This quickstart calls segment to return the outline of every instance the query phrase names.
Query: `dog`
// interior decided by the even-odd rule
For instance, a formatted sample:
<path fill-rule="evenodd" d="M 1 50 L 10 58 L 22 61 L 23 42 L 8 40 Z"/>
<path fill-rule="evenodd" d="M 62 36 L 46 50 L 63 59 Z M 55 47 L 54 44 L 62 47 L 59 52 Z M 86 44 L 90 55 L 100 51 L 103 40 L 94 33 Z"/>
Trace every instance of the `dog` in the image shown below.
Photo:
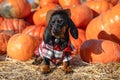
<path fill-rule="evenodd" d="M 38 48 L 36 52 L 35 59 L 33 63 L 33 64 L 37 65 L 40 64 L 43 60 L 42 73 L 49 73 L 51 71 L 50 66 L 50 62 L 54 63 L 56 65 L 62 64 L 63 62 L 63 70 L 66 72 L 64 73 L 69 73 L 73 71 L 71 67 L 70 66 L 70 61 L 72 57 L 71 56 L 71 52 L 73 49 L 73 47 L 70 42 L 69 35 L 69 31 L 70 33 L 71 34 L 73 38 L 77 39 L 78 37 L 78 31 L 75 25 L 71 19 L 70 17 L 71 13 L 70 15 L 70 9 L 63 9 L 59 10 L 51 10 L 47 12 L 47 25 L 43 36 L 43 40 L 39 47 Z"/>

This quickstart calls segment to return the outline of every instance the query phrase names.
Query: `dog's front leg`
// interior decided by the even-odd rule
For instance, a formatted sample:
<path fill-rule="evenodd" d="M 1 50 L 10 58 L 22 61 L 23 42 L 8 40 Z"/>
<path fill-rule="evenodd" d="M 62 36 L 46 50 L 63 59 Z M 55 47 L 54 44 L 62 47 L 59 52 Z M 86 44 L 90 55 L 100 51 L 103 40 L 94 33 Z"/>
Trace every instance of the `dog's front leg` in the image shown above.
<path fill-rule="evenodd" d="M 67 62 L 63 62 L 63 70 L 65 73 L 69 73 L 73 72 L 73 71 L 70 65 L 70 61 L 65 61 Z"/>
<path fill-rule="evenodd" d="M 41 70 L 43 74 L 49 73 L 51 71 L 50 68 L 50 60 L 47 58 L 43 57 L 43 64 Z"/>
<path fill-rule="evenodd" d="M 37 65 L 41 64 L 42 60 L 41 56 L 39 55 L 35 55 L 34 60 L 32 63 L 33 65 Z"/>

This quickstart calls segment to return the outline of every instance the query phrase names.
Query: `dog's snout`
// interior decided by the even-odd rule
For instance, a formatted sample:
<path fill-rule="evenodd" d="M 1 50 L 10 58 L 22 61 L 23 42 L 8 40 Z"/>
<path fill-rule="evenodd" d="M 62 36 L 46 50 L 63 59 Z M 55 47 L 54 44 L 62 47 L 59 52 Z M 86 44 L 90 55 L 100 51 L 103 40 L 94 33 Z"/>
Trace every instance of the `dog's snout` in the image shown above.
<path fill-rule="evenodd" d="M 57 34 L 61 31 L 59 29 L 55 28 L 54 27 L 53 32 L 55 34 Z"/>

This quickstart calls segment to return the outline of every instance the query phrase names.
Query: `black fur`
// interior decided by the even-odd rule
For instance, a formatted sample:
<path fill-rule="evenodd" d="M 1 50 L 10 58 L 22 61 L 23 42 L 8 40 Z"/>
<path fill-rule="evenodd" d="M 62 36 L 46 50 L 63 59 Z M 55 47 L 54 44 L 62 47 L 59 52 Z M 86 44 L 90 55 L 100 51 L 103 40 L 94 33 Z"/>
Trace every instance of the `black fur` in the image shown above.
<path fill-rule="evenodd" d="M 49 23 L 48 23 L 43 36 L 43 41 L 44 39 L 45 44 L 48 44 L 53 46 L 57 44 L 59 44 L 59 45 L 62 51 L 68 44 L 69 40 L 69 30 L 70 28 L 70 32 L 73 37 L 73 38 L 77 39 L 78 37 L 78 31 L 75 25 L 71 19 L 67 14 L 68 13 L 61 12 L 57 12 L 53 14 L 50 19 Z M 55 34 L 60 34 L 58 33 L 62 31 L 60 30 L 64 27 L 66 27 L 67 25 L 67 29 L 66 30 L 63 38 L 57 38 L 53 35 L 52 35 L 51 31 L 52 32 Z M 49 65 L 50 64 L 49 59 L 45 58 L 43 58 L 43 60 L 44 64 Z M 69 65 L 69 62 L 68 63 Z"/>
<path fill-rule="evenodd" d="M 43 38 L 45 43 L 48 44 L 54 44 L 54 42 L 53 42 L 55 38 L 53 35 L 52 37 L 51 30 L 55 30 L 52 32 L 56 32 L 56 33 L 60 31 L 61 28 L 67 25 L 68 25 L 68 27 L 66 31 L 65 36 L 63 39 L 65 40 L 63 41 L 69 41 L 69 35 L 68 30 L 70 27 L 70 32 L 73 37 L 73 38 L 77 39 L 78 37 L 78 31 L 75 25 L 68 15 L 66 13 L 62 12 L 57 12 L 59 13 L 54 13 L 50 19 L 49 23 L 48 24 L 44 33 L 44 37 Z M 62 23 L 59 22 L 59 19 L 62 20 Z"/>

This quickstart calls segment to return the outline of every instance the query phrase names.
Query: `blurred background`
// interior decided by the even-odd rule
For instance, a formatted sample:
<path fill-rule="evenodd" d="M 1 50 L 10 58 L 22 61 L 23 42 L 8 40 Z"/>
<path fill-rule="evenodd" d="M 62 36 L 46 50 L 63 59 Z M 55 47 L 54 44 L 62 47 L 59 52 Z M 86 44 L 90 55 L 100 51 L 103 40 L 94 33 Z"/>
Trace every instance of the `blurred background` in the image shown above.
<path fill-rule="evenodd" d="M 30 3 L 34 1 L 35 0 L 28 0 Z"/>

